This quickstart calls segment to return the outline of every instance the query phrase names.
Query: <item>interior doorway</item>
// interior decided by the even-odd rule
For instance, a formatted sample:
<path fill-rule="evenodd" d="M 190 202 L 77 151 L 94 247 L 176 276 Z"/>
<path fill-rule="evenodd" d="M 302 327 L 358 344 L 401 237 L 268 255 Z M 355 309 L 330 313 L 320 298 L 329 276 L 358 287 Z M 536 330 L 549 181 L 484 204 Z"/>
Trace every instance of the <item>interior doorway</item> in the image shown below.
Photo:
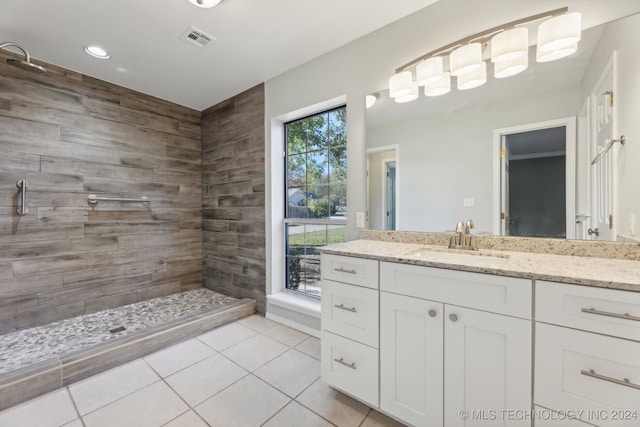
<path fill-rule="evenodd" d="M 395 196 L 396 190 L 396 163 L 394 159 L 393 161 L 386 161 L 384 167 L 386 173 L 384 178 L 386 182 L 385 183 L 384 204 L 386 207 L 386 230 L 396 230 L 396 200 Z"/>
<path fill-rule="evenodd" d="M 367 149 L 367 216 L 368 228 L 382 230 L 399 230 L 399 180 L 400 172 L 399 149 L 397 145 Z"/>
<path fill-rule="evenodd" d="M 566 191 L 565 184 L 566 167 L 566 132 L 564 126 L 504 135 L 506 167 L 504 179 L 508 181 L 504 195 L 507 215 L 505 234 L 510 236 L 533 237 L 566 238 Z"/>
<path fill-rule="evenodd" d="M 546 122 L 536 123 L 495 131 L 499 159 L 497 171 L 494 170 L 494 204 L 499 208 L 494 226 L 494 233 L 507 236 L 559 238 L 575 238 L 575 117 Z"/>

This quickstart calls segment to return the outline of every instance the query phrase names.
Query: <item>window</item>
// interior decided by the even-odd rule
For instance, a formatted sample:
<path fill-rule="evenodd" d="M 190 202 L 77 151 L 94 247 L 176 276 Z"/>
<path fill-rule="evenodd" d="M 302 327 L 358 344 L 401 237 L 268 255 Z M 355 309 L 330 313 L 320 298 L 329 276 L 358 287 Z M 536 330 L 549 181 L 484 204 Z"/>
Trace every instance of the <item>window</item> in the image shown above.
<path fill-rule="evenodd" d="M 286 288 L 292 290 L 315 296 L 320 296 L 320 254 L 317 247 L 346 241 L 346 215 L 347 211 L 346 190 L 346 108 L 342 106 L 334 109 L 290 122 L 285 123 L 286 169 L 285 185 L 286 189 L 285 196 Z"/>

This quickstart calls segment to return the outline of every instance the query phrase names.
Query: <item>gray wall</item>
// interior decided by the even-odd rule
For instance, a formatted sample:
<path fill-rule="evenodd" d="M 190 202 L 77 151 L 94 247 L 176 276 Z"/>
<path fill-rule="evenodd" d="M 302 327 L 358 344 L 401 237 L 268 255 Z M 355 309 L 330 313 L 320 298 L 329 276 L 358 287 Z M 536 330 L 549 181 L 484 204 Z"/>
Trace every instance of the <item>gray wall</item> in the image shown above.
<path fill-rule="evenodd" d="M 204 276 L 204 286 L 230 296 L 256 299 L 258 311 L 265 312 L 265 139 L 264 116 L 264 84 L 255 87 L 204 111 L 202 118 L 203 160 Z"/>
<path fill-rule="evenodd" d="M 202 251 L 201 116 L 199 112 L 60 68 L 48 66 L 49 74 L 37 75 L 6 65 L 4 52 L 0 60 L 0 332 L 36 325 L 202 286 Z M 87 204 L 87 196 L 92 193 L 113 197 L 150 197 L 151 204 L 101 202 L 96 208 Z M 28 179 L 28 216 L 16 215 L 16 182 L 20 179 Z"/>

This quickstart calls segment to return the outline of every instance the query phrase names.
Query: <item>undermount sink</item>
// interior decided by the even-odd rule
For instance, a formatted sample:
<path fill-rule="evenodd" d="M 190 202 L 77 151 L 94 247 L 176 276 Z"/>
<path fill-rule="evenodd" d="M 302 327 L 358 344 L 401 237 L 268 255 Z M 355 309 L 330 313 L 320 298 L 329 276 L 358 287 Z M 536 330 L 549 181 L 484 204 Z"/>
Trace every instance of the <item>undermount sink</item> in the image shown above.
<path fill-rule="evenodd" d="M 432 256 L 436 253 L 442 253 L 454 255 L 466 255 L 478 257 L 484 257 L 502 259 L 508 259 L 510 255 L 494 251 L 478 250 L 476 251 L 470 250 L 452 249 L 444 247 L 424 247 L 411 250 L 406 255 L 427 257 Z"/>

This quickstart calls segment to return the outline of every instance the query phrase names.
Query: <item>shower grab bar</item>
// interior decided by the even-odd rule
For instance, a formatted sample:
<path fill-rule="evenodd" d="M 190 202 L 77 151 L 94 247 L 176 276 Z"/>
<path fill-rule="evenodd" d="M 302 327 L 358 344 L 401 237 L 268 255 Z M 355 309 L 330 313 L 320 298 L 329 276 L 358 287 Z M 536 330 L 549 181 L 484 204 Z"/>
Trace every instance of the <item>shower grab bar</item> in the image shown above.
<path fill-rule="evenodd" d="M 19 189 L 20 195 L 18 199 L 19 204 L 16 210 L 17 214 L 23 216 L 28 214 L 29 210 L 26 204 L 26 189 L 29 185 L 28 181 L 22 179 L 17 181 L 17 186 Z"/>
<path fill-rule="evenodd" d="M 99 197 L 93 193 L 88 196 L 88 202 L 95 205 L 100 201 L 107 201 L 130 202 L 142 202 L 140 203 L 150 202 L 149 197 L 144 196 L 141 198 L 119 198 Z"/>

